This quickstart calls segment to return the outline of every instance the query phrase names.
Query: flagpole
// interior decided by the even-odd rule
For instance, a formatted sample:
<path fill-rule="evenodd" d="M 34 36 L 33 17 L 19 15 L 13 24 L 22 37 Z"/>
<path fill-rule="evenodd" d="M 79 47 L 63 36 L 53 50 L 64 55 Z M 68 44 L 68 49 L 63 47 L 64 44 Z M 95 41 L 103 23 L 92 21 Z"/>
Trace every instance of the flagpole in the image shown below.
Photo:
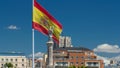
<path fill-rule="evenodd" d="M 34 44 L 35 46 L 34 39 L 34 29 L 32 27 L 32 68 L 34 68 L 35 64 L 34 66 Z M 32 14 L 33 12 L 34 4 L 34 0 L 32 0 Z M 33 18 L 33 15 L 32 16 Z"/>
<path fill-rule="evenodd" d="M 34 29 L 32 29 L 32 68 L 34 68 Z"/>

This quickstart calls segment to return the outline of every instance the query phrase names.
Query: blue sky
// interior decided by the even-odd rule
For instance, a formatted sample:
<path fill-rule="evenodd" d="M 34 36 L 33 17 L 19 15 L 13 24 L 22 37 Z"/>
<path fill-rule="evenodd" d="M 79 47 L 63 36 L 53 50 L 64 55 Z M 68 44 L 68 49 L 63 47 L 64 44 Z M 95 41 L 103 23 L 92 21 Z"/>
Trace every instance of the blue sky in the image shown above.
<path fill-rule="evenodd" d="M 65 36 L 70 36 L 72 39 L 72 44 L 75 46 L 81 46 L 86 47 L 90 49 L 93 49 L 100 45 L 105 44 L 109 44 L 112 46 L 117 45 L 119 49 L 120 43 L 120 8 L 120 1 L 118 0 L 37 0 L 40 4 L 50 12 L 63 26 L 63 30 L 62 35 Z M 10 51 L 23 52 L 27 54 L 31 54 L 32 50 L 32 32 L 31 28 L 32 18 L 32 1 L 28 0 L 0 0 L 0 52 L 6 52 Z M 35 52 L 46 52 L 47 46 L 46 48 L 46 43 L 48 39 L 47 36 L 45 36 L 39 32 L 37 31 L 35 31 Z"/>

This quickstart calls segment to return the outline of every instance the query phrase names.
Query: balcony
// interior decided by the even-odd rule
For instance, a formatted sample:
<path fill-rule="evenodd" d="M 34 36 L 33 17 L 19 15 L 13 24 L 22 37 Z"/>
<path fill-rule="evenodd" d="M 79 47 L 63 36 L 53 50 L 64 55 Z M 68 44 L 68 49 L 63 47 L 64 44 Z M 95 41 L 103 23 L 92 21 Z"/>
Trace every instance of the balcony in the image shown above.
<path fill-rule="evenodd" d="M 52 54 L 55 56 L 67 56 L 67 54 L 57 53 Z"/>
<path fill-rule="evenodd" d="M 55 61 L 65 61 L 69 60 L 69 58 L 54 58 Z"/>
<path fill-rule="evenodd" d="M 68 66 L 68 62 L 57 62 L 56 61 L 55 66 Z"/>
<path fill-rule="evenodd" d="M 98 62 L 87 62 L 86 65 L 88 67 L 99 67 L 100 66 Z"/>

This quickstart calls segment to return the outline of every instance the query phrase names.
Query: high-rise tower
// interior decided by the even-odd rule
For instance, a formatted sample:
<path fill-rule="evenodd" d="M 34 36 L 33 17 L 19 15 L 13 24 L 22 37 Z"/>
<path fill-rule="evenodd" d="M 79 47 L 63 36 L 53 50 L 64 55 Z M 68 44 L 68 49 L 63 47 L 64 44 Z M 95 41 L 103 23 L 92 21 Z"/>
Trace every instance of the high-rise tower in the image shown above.
<path fill-rule="evenodd" d="M 72 37 L 64 36 L 60 36 L 59 43 L 59 47 L 72 47 L 71 38 Z"/>

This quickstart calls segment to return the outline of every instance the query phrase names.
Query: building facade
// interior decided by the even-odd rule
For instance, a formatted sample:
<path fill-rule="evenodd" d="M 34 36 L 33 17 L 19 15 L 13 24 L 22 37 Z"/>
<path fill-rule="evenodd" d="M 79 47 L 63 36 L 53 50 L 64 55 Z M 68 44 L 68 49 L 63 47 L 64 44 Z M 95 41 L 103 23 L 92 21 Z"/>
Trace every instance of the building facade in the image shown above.
<path fill-rule="evenodd" d="M 30 58 L 26 57 L 23 53 L 0 53 L 0 68 L 8 68 L 4 66 L 7 64 L 5 63 L 9 63 L 12 64 L 13 68 L 32 68 L 32 58 Z M 44 68 L 42 67 L 43 65 L 43 59 L 41 58 L 36 58 L 34 59 L 35 67 L 36 68 Z"/>
<path fill-rule="evenodd" d="M 4 68 L 5 64 L 7 63 L 11 63 L 12 64 L 14 68 L 26 68 L 27 66 L 27 60 L 25 56 L 10 56 L 4 55 L 6 56 L 0 56 L 0 68 Z"/>
<path fill-rule="evenodd" d="M 85 60 L 85 66 L 89 68 L 104 68 L 104 65 L 103 60 Z"/>
<path fill-rule="evenodd" d="M 44 58 L 35 58 L 34 60 L 34 64 L 35 66 L 33 67 L 38 68 L 44 68 L 43 64 L 44 66 L 43 59 Z M 32 58 L 28 58 L 27 61 L 27 68 L 32 68 Z"/>
<path fill-rule="evenodd" d="M 53 62 L 55 67 L 57 68 L 64 67 L 76 66 L 77 67 L 85 66 L 89 68 L 104 68 L 104 65 L 103 60 L 97 60 L 97 57 L 95 56 L 93 51 L 89 49 L 81 47 L 65 47 L 67 48 L 62 48 L 54 49 L 53 56 L 54 62 Z"/>

